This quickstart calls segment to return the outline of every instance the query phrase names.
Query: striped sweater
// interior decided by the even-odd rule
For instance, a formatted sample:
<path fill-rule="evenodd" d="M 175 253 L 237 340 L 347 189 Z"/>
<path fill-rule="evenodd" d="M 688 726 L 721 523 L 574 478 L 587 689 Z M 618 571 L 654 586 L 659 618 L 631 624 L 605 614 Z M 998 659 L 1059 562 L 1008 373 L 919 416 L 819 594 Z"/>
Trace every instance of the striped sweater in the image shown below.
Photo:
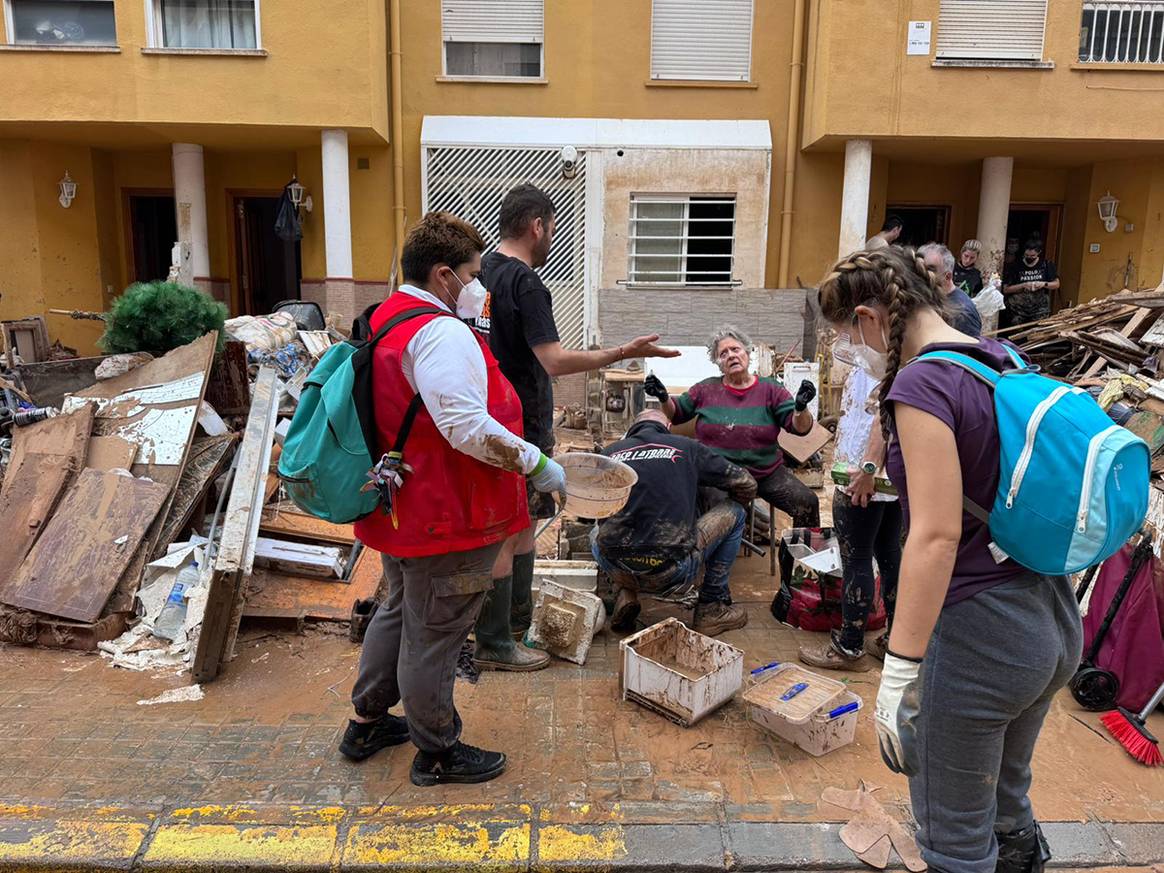
<path fill-rule="evenodd" d="M 712 377 L 698 383 L 675 399 L 676 411 L 673 423 L 680 424 L 696 417 L 696 438 L 732 462 L 747 469 L 759 481 L 783 465 L 783 454 L 776 441 L 781 429 L 790 429 L 795 400 L 777 379 L 761 377 L 747 389 L 737 389 L 726 385 L 721 377 Z"/>

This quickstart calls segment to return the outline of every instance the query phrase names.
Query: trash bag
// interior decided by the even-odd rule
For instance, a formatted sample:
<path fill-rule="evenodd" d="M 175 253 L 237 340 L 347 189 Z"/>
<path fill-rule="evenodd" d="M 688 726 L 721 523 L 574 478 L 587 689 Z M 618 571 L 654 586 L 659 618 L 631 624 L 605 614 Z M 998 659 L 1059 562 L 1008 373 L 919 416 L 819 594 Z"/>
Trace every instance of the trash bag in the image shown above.
<path fill-rule="evenodd" d="M 274 229 L 277 237 L 286 241 L 294 242 L 302 239 L 302 230 L 297 208 L 292 202 L 288 184 L 283 190 L 280 200 Z"/>

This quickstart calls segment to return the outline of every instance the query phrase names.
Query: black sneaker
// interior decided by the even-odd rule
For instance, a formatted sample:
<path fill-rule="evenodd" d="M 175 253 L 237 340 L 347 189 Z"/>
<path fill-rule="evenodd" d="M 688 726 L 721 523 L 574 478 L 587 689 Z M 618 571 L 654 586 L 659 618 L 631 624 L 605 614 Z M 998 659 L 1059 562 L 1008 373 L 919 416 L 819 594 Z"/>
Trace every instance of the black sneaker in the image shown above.
<path fill-rule="evenodd" d="M 448 783 L 471 784 L 486 782 L 500 776 L 506 768 L 507 762 L 504 753 L 490 752 L 459 742 L 441 755 L 433 755 L 422 751 L 418 752 L 413 762 L 410 775 L 412 783 L 417 786 L 425 787 Z"/>
<path fill-rule="evenodd" d="M 410 737 L 406 718 L 394 715 L 388 715 L 376 721 L 363 723 L 350 720 L 339 747 L 342 754 L 353 761 L 361 761 L 385 748 L 408 742 Z"/>

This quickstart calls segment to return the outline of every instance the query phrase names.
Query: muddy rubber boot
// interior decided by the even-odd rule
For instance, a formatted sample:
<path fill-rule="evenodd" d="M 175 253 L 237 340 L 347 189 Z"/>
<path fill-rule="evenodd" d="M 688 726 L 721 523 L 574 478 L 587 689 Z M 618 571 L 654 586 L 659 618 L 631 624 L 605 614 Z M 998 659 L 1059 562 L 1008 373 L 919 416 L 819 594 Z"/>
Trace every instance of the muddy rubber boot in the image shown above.
<path fill-rule="evenodd" d="M 888 650 L 889 630 L 885 632 L 878 636 L 873 642 L 866 645 L 866 650 L 867 654 L 876 659 L 883 662 Z"/>
<path fill-rule="evenodd" d="M 515 640 L 521 640 L 530 627 L 532 616 L 532 585 L 534 572 L 535 552 L 515 555 L 513 559 L 512 589 L 510 623 L 512 634 Z"/>
<path fill-rule="evenodd" d="M 641 611 L 641 605 L 638 599 L 637 592 L 627 588 L 620 588 L 617 593 L 611 618 L 611 629 L 618 632 L 634 632 L 637 619 Z"/>
<path fill-rule="evenodd" d="M 358 599 L 354 601 L 350 618 L 349 638 L 352 643 L 362 643 L 369 625 L 379 606 L 375 599 Z"/>
<path fill-rule="evenodd" d="M 743 628 L 748 622 L 747 614 L 743 607 L 721 602 L 699 603 L 695 606 L 692 629 L 707 636 L 714 636 L 731 630 Z"/>
<path fill-rule="evenodd" d="M 549 665 L 550 657 L 547 653 L 532 649 L 513 640 L 510 627 L 512 577 L 508 576 L 501 579 L 494 579 L 495 587 L 486 596 L 475 630 L 476 646 L 473 663 L 480 671 L 491 670 L 515 672 L 527 672 L 543 669 Z"/>
<path fill-rule="evenodd" d="M 1049 846 L 1037 821 L 1025 828 L 1006 834 L 996 834 L 999 846 L 999 850 L 995 873 L 1043 873 L 1044 867 L 1051 858 Z"/>

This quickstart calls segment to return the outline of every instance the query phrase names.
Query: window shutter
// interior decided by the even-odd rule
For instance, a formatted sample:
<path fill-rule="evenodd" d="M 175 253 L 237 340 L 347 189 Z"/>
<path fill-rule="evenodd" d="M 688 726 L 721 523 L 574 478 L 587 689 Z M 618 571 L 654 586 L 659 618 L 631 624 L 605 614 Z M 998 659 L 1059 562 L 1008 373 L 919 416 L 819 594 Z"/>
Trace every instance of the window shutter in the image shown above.
<path fill-rule="evenodd" d="M 1043 53 L 1047 0 L 941 0 L 936 58 L 953 59 L 1043 60 Z"/>
<path fill-rule="evenodd" d="M 442 0 L 442 34 L 444 42 L 542 43 L 544 30 L 544 0 Z"/>
<path fill-rule="evenodd" d="M 651 46 L 651 77 L 655 79 L 747 81 L 750 77 L 753 7 L 753 0 L 653 0 Z"/>

